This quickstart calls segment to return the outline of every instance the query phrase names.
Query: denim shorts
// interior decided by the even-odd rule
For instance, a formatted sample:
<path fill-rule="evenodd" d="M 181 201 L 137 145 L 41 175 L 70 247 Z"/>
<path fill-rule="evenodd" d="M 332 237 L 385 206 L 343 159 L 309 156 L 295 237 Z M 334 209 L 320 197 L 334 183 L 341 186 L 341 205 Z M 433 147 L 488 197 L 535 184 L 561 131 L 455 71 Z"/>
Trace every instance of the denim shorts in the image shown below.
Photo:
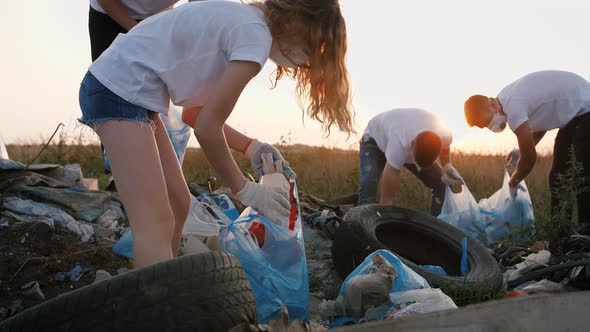
<path fill-rule="evenodd" d="M 150 114 L 156 113 L 137 105 L 128 102 L 110 90 L 97 80 L 92 73 L 87 72 L 82 81 L 79 92 L 79 100 L 82 116 L 79 120 L 81 123 L 92 126 L 98 123 L 110 120 L 128 120 L 142 122 L 151 124 Z"/>

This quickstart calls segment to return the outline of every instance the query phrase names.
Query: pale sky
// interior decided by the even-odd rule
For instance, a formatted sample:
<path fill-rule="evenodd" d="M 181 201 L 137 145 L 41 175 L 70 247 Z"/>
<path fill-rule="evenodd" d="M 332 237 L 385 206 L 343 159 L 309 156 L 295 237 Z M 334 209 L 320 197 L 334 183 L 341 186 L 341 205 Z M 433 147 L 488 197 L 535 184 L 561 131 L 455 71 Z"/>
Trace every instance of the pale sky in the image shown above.
<path fill-rule="evenodd" d="M 392 108 L 417 107 L 435 112 L 453 130 L 455 139 L 453 147 L 471 151 L 502 152 L 516 145 L 514 135 L 507 130 L 501 135 L 468 128 L 463 117 L 463 102 L 470 95 L 476 93 L 495 95 L 506 85 L 523 75 L 538 70 L 553 69 L 573 71 L 590 80 L 590 58 L 589 25 L 590 1 L 518 0 L 481 1 L 477 0 L 445 1 L 340 0 L 347 23 L 349 43 L 348 66 L 353 83 L 357 130 L 361 135 L 370 117 Z M 80 82 L 90 63 L 90 50 L 87 24 L 88 2 L 83 0 L 37 1 L 5 1 L 0 25 L 3 45 L 0 58 L 4 64 L 0 81 L 0 134 L 7 143 L 38 141 L 42 135 L 48 137 L 59 122 L 65 123 L 68 134 L 77 135 L 81 132 L 75 121 L 80 115 L 77 96 Z M 306 118 L 304 124 L 293 93 L 294 84 L 286 81 L 280 82 L 277 89 L 269 90 L 268 76 L 275 68 L 270 60 L 258 76 L 250 83 L 229 120 L 230 124 L 252 136 L 271 143 L 290 133 L 291 143 L 346 148 L 355 145 L 359 137 L 353 136 L 346 142 L 346 136 L 335 132 L 325 140 L 318 124 Z M 547 151 L 553 144 L 554 132 L 542 141 L 541 149 Z M 86 129 L 83 133 L 88 142 L 97 139 Z M 190 145 L 197 146 L 193 137 Z"/>

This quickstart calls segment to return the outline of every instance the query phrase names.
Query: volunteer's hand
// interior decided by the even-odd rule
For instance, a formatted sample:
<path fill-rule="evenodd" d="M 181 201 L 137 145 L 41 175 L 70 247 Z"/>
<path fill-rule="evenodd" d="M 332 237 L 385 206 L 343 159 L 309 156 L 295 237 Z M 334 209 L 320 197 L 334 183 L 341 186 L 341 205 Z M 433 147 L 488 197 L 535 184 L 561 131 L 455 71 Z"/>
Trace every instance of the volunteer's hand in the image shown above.
<path fill-rule="evenodd" d="M 520 153 L 519 149 L 513 149 L 507 156 L 505 159 L 505 166 L 507 170 L 511 173 L 516 169 L 516 166 L 520 157 Z"/>
<path fill-rule="evenodd" d="M 288 162 L 282 156 L 278 149 L 269 144 L 261 142 L 255 139 L 254 139 L 245 151 L 245 155 L 249 157 L 253 171 L 258 174 L 268 174 L 278 172 L 283 172 L 283 166 L 289 166 Z M 268 170 L 272 169 L 275 172 L 268 172 L 264 168 L 263 161 L 266 160 Z"/>
<path fill-rule="evenodd" d="M 448 163 L 443 167 L 442 172 L 442 181 L 446 184 L 450 186 L 452 186 L 458 184 L 464 184 L 464 180 L 463 179 L 457 170 L 453 167 L 451 163 Z"/>
<path fill-rule="evenodd" d="M 526 188 L 524 186 L 522 181 L 515 185 L 512 184 L 514 183 L 509 183 L 510 197 L 512 199 L 516 199 L 519 190 L 526 192 Z"/>
<path fill-rule="evenodd" d="M 251 206 L 257 209 L 272 221 L 279 220 L 289 215 L 290 210 L 289 193 L 289 189 L 288 185 L 283 187 L 269 187 L 250 181 L 246 181 L 244 188 L 239 192 L 235 196 L 240 202 L 247 206 Z"/>
<path fill-rule="evenodd" d="M 262 166 L 263 174 L 282 173 L 283 173 L 284 165 L 282 160 L 274 160 L 273 155 L 272 153 L 262 153 L 261 156 L 262 162 Z"/>

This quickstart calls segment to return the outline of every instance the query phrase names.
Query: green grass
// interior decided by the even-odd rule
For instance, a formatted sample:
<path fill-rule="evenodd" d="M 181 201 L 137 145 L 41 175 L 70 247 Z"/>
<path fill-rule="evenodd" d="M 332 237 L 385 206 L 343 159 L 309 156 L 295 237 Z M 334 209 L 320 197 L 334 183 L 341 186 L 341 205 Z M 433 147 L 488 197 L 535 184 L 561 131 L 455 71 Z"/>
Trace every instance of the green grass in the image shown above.
<path fill-rule="evenodd" d="M 320 198 L 333 199 L 357 192 L 359 183 L 359 164 L 357 151 L 332 149 L 320 147 L 281 146 L 280 150 L 297 174 L 298 186 L 300 190 Z M 452 159 L 454 165 L 460 172 L 477 200 L 490 196 L 502 186 L 504 156 L 453 153 Z M 98 178 L 100 188 L 105 188 L 108 179 L 103 170 L 103 163 L 99 146 L 72 144 L 61 137 L 42 154 L 36 163 L 55 163 L 59 164 L 80 163 L 85 177 Z M 548 176 L 551 166 L 551 156 L 540 156 L 533 171 L 526 181 L 533 203 L 537 227 L 542 238 L 550 219 L 550 193 L 548 185 Z M 430 192 L 410 173 L 404 169 L 396 205 L 427 211 L 430 199 Z M 201 150 L 192 148 L 188 149 L 183 166 L 183 171 L 188 182 L 206 183 L 208 177 L 216 174 L 210 166 Z M 41 149 L 41 145 L 8 145 L 8 152 L 12 159 L 26 163 Z M 243 170 L 250 171 L 249 161 L 240 154 L 234 153 L 237 163 Z"/>

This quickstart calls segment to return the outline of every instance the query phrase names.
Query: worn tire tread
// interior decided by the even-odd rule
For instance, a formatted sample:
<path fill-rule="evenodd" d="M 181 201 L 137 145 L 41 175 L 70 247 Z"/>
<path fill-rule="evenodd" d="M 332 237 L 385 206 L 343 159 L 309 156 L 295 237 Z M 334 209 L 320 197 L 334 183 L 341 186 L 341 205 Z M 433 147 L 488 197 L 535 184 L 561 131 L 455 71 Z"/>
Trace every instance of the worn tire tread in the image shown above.
<path fill-rule="evenodd" d="M 234 256 L 226 253 L 212 252 L 208 253 L 181 257 L 119 275 L 98 283 L 89 285 L 41 304 L 25 311 L 0 323 L 0 331 L 117 331 L 128 330 L 161 331 L 226 331 L 243 322 L 256 323 L 256 305 L 249 283 L 242 268 Z"/>

